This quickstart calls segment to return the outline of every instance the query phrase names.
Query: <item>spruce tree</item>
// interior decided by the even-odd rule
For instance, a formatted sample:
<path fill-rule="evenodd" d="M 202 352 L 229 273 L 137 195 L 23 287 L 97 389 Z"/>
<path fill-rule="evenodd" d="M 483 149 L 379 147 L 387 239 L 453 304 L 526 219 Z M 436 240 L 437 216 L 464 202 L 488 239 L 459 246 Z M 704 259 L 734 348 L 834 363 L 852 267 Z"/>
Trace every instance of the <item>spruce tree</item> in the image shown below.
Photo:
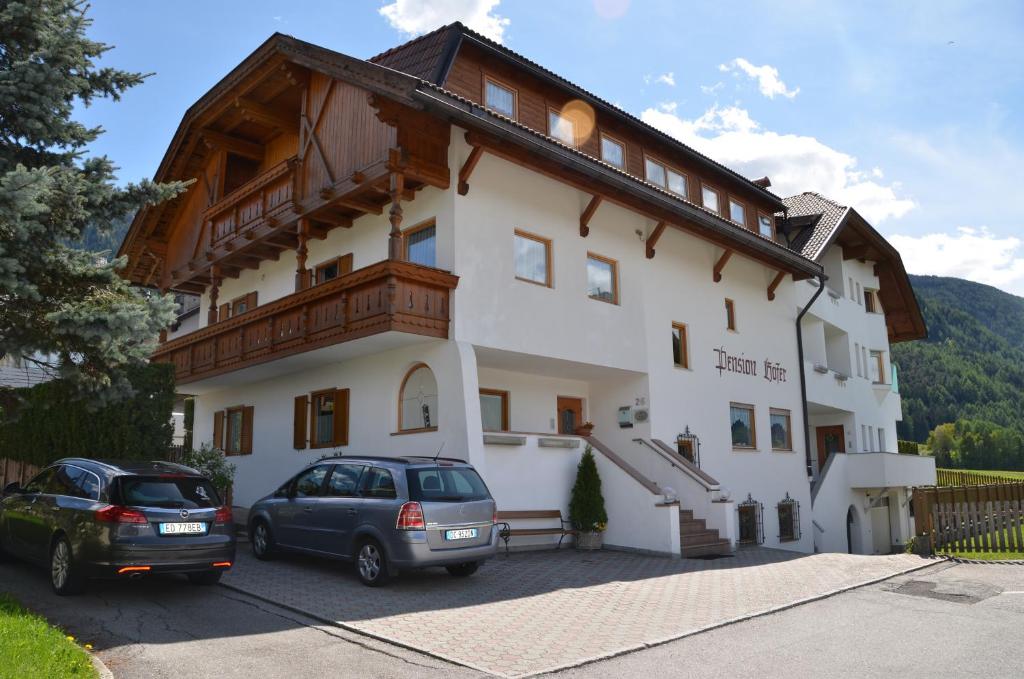
<path fill-rule="evenodd" d="M 576 530 L 585 531 L 604 530 L 608 520 L 601 490 L 601 481 L 591 447 L 588 443 L 578 465 L 576 481 L 572 490 L 569 508 L 569 519 Z"/>
<path fill-rule="evenodd" d="M 115 166 L 107 157 L 88 157 L 87 148 L 103 130 L 73 120 L 74 107 L 104 97 L 118 100 L 124 91 L 143 82 L 146 75 L 98 66 L 96 62 L 111 47 L 88 39 L 87 6 L 77 0 L 0 0 L 0 355 L 39 364 L 74 388 L 75 394 L 106 402 L 132 393 L 126 370 L 146 359 L 160 330 L 173 320 L 173 297 L 134 288 L 116 273 L 126 262 L 80 247 L 84 233 L 104 235 L 142 206 L 167 200 L 185 188 L 182 183 L 158 184 L 146 180 L 120 187 L 115 182 Z"/>

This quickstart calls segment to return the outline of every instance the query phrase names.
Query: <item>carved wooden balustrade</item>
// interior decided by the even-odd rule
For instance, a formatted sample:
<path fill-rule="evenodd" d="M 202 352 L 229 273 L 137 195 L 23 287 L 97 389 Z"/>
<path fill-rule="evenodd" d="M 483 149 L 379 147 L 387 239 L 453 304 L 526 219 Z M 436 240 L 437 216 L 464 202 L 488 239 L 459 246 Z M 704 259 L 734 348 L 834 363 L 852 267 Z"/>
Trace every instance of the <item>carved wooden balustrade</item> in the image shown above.
<path fill-rule="evenodd" d="M 259 226 L 266 224 L 273 226 L 277 220 L 283 220 L 295 207 L 293 199 L 295 171 L 299 161 L 295 156 L 279 163 L 231 192 L 205 210 L 203 216 L 210 238 L 210 246 L 217 246 L 238 235 L 253 231 Z"/>
<path fill-rule="evenodd" d="M 169 362 L 174 365 L 177 383 L 186 383 L 299 353 L 383 332 L 395 331 L 439 338 L 448 338 L 450 291 L 457 287 L 458 277 L 445 271 L 400 261 L 383 261 L 255 308 L 247 312 L 161 344 L 152 357 L 153 362 Z"/>

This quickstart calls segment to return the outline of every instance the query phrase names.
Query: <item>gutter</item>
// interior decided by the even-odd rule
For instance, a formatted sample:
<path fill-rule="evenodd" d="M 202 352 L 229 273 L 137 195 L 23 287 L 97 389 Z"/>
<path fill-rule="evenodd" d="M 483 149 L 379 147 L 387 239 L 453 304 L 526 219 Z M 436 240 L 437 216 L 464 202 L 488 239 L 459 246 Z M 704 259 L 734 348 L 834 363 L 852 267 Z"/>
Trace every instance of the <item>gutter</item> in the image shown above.
<path fill-rule="evenodd" d="M 825 282 L 828 277 L 821 273 L 818 278 L 818 289 L 812 297 L 799 313 L 796 319 L 796 325 L 798 356 L 798 365 L 800 378 L 801 398 L 805 447 L 805 457 L 807 473 L 809 479 L 813 477 L 813 471 L 810 447 L 810 431 L 808 421 L 808 406 L 804 354 L 801 322 L 803 317 L 825 289 Z"/>

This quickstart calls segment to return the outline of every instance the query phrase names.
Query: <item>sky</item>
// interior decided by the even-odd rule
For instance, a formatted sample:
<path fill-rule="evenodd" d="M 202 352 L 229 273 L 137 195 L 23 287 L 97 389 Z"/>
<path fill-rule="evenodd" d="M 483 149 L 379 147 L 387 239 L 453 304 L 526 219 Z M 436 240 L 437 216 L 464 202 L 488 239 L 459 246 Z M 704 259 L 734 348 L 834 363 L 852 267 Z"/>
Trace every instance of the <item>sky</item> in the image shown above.
<path fill-rule="evenodd" d="M 91 37 L 114 46 L 100 64 L 154 74 L 118 102 L 100 101 L 78 112 L 79 119 L 107 130 L 90 150 L 115 160 L 123 182 L 152 177 L 185 109 L 276 30 L 357 57 L 366 58 L 457 19 L 751 178 L 769 175 L 779 196 L 814 190 L 855 208 L 899 249 L 909 272 L 964 277 L 1024 296 L 1024 201 L 1017 201 L 1024 182 L 1024 2 L 992 0 L 984 3 L 935 0 L 893 2 L 808 0 L 759 2 L 687 2 L 676 0 L 477 0 L 217 1 L 93 0 Z"/>

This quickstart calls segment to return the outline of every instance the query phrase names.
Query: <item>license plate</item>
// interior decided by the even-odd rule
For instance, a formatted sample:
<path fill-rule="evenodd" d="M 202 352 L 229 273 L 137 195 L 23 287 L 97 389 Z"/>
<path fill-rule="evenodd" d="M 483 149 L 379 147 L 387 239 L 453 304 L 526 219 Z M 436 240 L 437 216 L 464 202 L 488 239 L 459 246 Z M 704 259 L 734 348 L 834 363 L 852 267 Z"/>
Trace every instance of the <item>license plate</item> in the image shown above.
<path fill-rule="evenodd" d="M 471 539 L 477 537 L 477 528 L 472 528 L 470 529 L 465 529 L 449 530 L 445 531 L 445 540 L 454 540 Z"/>
<path fill-rule="evenodd" d="M 159 532 L 163 535 L 203 534 L 206 532 L 206 524 L 202 522 L 189 522 L 185 523 L 159 523 Z"/>

